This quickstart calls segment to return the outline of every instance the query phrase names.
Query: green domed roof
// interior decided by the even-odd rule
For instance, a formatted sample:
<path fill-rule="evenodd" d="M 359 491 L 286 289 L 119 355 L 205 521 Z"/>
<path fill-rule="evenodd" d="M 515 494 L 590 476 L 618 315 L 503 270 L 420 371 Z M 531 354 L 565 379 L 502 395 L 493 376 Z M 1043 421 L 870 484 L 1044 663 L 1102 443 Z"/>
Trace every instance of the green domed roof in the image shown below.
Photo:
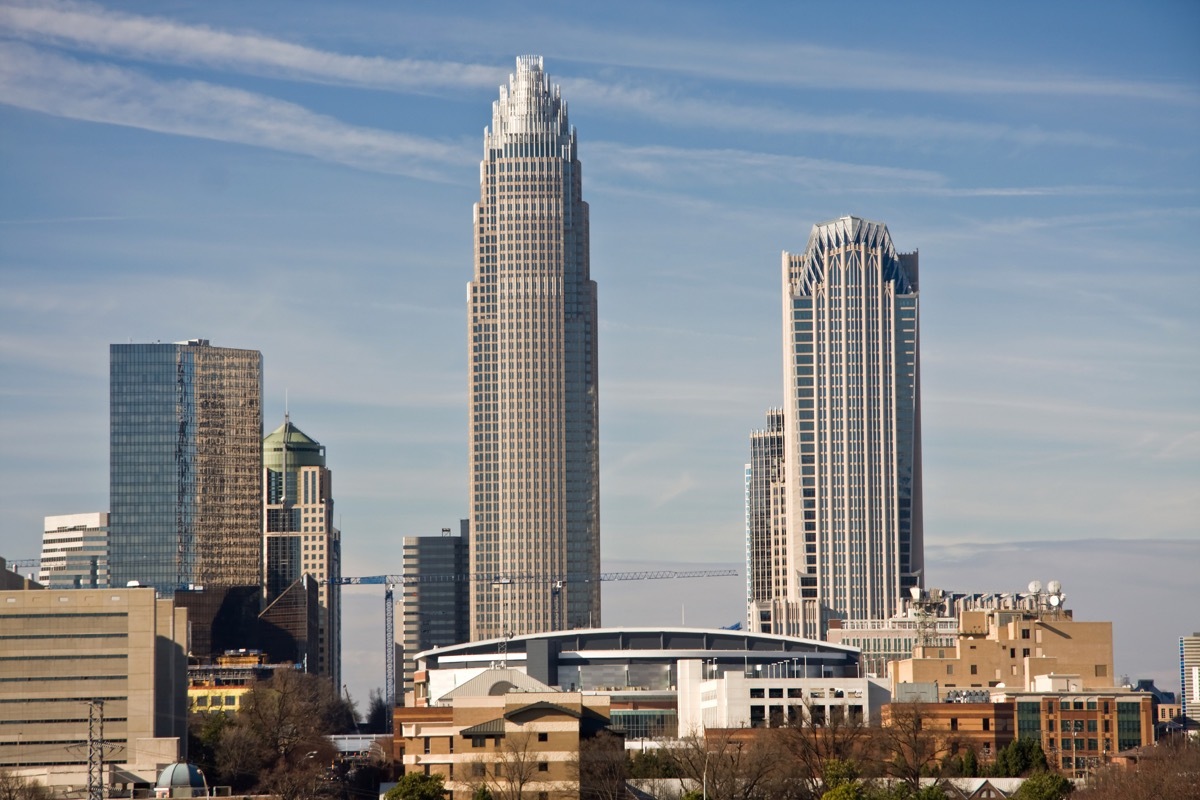
<path fill-rule="evenodd" d="M 290 422 L 289 416 L 285 415 L 284 423 L 274 431 L 266 436 L 263 441 L 263 464 L 269 469 L 280 471 L 284 468 L 285 452 L 287 467 L 291 470 L 301 466 L 325 466 L 325 448 Z"/>

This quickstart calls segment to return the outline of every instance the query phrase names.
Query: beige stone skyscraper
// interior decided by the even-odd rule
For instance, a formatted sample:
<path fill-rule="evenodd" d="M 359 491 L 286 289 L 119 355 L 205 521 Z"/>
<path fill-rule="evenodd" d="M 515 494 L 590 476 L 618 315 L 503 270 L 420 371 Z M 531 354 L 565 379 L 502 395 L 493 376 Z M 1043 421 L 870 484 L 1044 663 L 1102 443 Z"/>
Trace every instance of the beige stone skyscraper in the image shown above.
<path fill-rule="evenodd" d="M 474 208 L 475 269 L 469 288 L 470 498 L 471 635 L 475 639 L 600 624 L 599 559 L 599 499 L 596 286 L 589 273 L 588 207 L 582 198 L 576 135 L 568 120 L 566 103 L 544 73 L 541 56 L 521 56 L 493 108 L 493 122 L 486 131 L 480 172 L 481 198 Z"/>
<path fill-rule="evenodd" d="M 785 391 L 786 552 L 778 554 L 786 564 L 784 596 L 773 596 L 751 609 L 759 630 L 812 637 L 822 636 L 832 620 L 885 619 L 898 611 L 901 594 L 920 584 L 923 566 L 919 352 L 918 254 L 897 252 L 885 224 L 848 216 L 814 225 L 804 253 L 783 253 L 783 328 Z"/>

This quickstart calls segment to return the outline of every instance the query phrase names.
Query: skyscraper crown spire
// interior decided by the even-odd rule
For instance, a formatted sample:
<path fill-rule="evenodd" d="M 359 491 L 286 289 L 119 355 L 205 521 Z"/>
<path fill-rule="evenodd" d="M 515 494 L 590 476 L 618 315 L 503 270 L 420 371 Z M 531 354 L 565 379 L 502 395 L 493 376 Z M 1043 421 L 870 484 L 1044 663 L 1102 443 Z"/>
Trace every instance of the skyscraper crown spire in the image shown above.
<path fill-rule="evenodd" d="M 491 127 L 485 134 L 485 155 L 516 157 L 558 156 L 570 161 L 575 159 L 575 130 L 569 125 L 566 101 L 562 99 L 560 87 L 552 84 L 544 71 L 542 57 L 527 55 L 516 58 L 517 71 L 509 76 L 509 84 L 499 88 L 499 99 L 493 103 L 493 118 Z"/>

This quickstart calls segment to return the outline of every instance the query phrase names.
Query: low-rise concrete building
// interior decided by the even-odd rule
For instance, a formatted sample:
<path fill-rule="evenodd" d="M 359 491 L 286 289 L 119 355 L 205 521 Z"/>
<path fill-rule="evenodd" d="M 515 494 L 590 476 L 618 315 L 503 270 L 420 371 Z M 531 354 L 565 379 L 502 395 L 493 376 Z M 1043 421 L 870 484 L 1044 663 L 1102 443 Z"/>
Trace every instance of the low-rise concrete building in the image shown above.
<path fill-rule="evenodd" d="M 152 783 L 161 768 L 186 756 L 186 650 L 187 613 L 149 588 L 0 591 L 0 761 L 0 765 L 52 786 L 85 786 L 89 737 L 104 740 L 104 783 L 124 789 L 136 783 Z"/>
<path fill-rule="evenodd" d="M 953 647 L 917 646 L 912 657 L 891 663 L 889 671 L 894 695 L 900 683 L 936 683 L 942 696 L 953 689 L 990 688 L 1031 689 L 1034 676 L 1052 673 L 1076 674 L 1081 689 L 1106 688 L 1113 684 L 1112 622 L 1077 622 L 1069 610 L 1037 608 L 1033 609 L 1000 609 L 965 611 L 959 616 L 959 629 Z"/>

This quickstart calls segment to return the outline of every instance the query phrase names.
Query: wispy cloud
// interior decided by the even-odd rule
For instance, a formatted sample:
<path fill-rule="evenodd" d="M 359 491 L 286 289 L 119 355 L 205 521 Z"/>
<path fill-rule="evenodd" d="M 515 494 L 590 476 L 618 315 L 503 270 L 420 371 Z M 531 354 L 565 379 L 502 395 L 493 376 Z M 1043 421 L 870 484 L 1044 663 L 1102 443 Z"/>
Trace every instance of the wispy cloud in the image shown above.
<path fill-rule="evenodd" d="M 447 89 L 495 87 L 503 78 L 505 71 L 489 66 L 453 62 L 343 55 L 253 33 L 231 33 L 206 26 L 184 24 L 159 17 L 133 15 L 112 11 L 89 3 L 41 2 L 0 6 L 0 25 L 9 35 L 36 42 L 65 46 L 107 56 L 236 71 L 265 76 L 423 93 Z"/>
<path fill-rule="evenodd" d="M 457 62 L 350 55 L 323 50 L 254 33 L 236 33 L 154 17 L 115 12 L 92 4 L 55 2 L 0 6 L 0 29 L 27 41 L 67 47 L 110 57 L 207 68 L 295 80 L 420 93 L 496 87 L 507 73 L 499 67 Z M 573 100 L 599 108 L 614 109 L 675 126 L 699 125 L 718 130 L 751 130 L 780 134 L 806 133 L 907 141 L 1008 141 L 1024 146 L 1052 145 L 1108 148 L 1122 145 L 1113 139 L 1088 132 L 1046 130 L 1040 127 L 966 121 L 913 115 L 848 114 L 832 115 L 813 114 L 786 107 L 732 103 L 711 97 L 679 95 L 676 91 L 645 81 L 654 77 L 641 75 L 638 82 L 613 78 L 564 77 L 562 81 Z M 798 85 L 825 88 L 887 89 L 900 87 L 963 91 L 1046 91 L 1048 86 L 1067 93 L 1102 94 L 1113 91 L 1140 97 L 1156 95 L 1155 86 L 1114 84 L 1086 81 L 1017 81 L 993 78 L 965 79 L 960 71 L 914 68 L 887 61 L 867 69 L 861 53 L 809 47 L 821 70 L 804 61 L 804 68 L 763 68 L 772 59 L 795 59 L 795 55 L 778 52 L 711 60 L 711 49 L 701 42 L 672 42 L 666 48 L 679 55 L 679 62 L 658 66 L 697 74 L 767 84 L 778 83 L 781 75 L 805 75 Z M 635 56 L 629 65 L 645 67 L 645 59 Z M 897 87 L 877 79 L 889 75 Z M 830 63 L 843 64 L 847 69 L 831 69 Z M 843 83 L 824 81 L 840 75 Z"/>
<path fill-rule="evenodd" d="M 679 127 L 698 126 L 718 130 L 752 130 L 760 133 L 783 134 L 814 134 L 905 141 L 935 142 L 961 140 L 992 142 L 1005 141 L 1028 147 L 1050 145 L 1101 148 L 1126 146 L 1115 139 L 1089 132 L 1048 130 L 1036 125 L 1019 126 L 999 123 L 966 121 L 940 117 L 909 115 L 886 115 L 877 113 L 813 114 L 787 107 L 737 103 L 709 97 L 685 97 L 650 86 L 613 80 L 599 81 L 588 78 L 563 78 L 564 90 L 573 100 L 594 107 L 634 113 L 661 123 Z"/>
<path fill-rule="evenodd" d="M 164 133 L 224 141 L 301 154 L 370 171 L 398 174 L 430 180 L 444 180 L 441 166 L 461 167 L 472 162 L 476 154 L 461 146 L 427 138 L 350 125 L 295 104 L 250 92 L 199 81 L 158 81 L 132 70 L 110 65 L 89 63 L 44 52 L 19 43 L 0 43 L 0 102 L 61 117 L 126 126 Z"/>
<path fill-rule="evenodd" d="M 705 78 L 778 86 L 865 91 L 971 95 L 1013 95 L 1118 98 L 1200 106 L 1200 96 L 1194 85 L 1048 73 L 950 60 L 790 41 L 785 46 L 756 42 L 686 40 L 627 36 L 615 43 L 610 35 L 602 44 L 594 40 L 591 54 L 576 58 L 610 65 L 616 62 L 628 67 L 656 69 Z"/>
<path fill-rule="evenodd" d="M 781 182 L 813 188 L 849 190 L 864 187 L 892 186 L 937 188 L 945 182 L 943 176 L 935 171 L 898 168 L 728 148 L 714 149 L 661 146 L 628 146 L 612 142 L 588 143 L 588 160 L 600 164 L 607 172 L 658 182 L 677 184 L 682 177 L 700 179 L 708 183 L 744 184 L 748 181 Z"/>

